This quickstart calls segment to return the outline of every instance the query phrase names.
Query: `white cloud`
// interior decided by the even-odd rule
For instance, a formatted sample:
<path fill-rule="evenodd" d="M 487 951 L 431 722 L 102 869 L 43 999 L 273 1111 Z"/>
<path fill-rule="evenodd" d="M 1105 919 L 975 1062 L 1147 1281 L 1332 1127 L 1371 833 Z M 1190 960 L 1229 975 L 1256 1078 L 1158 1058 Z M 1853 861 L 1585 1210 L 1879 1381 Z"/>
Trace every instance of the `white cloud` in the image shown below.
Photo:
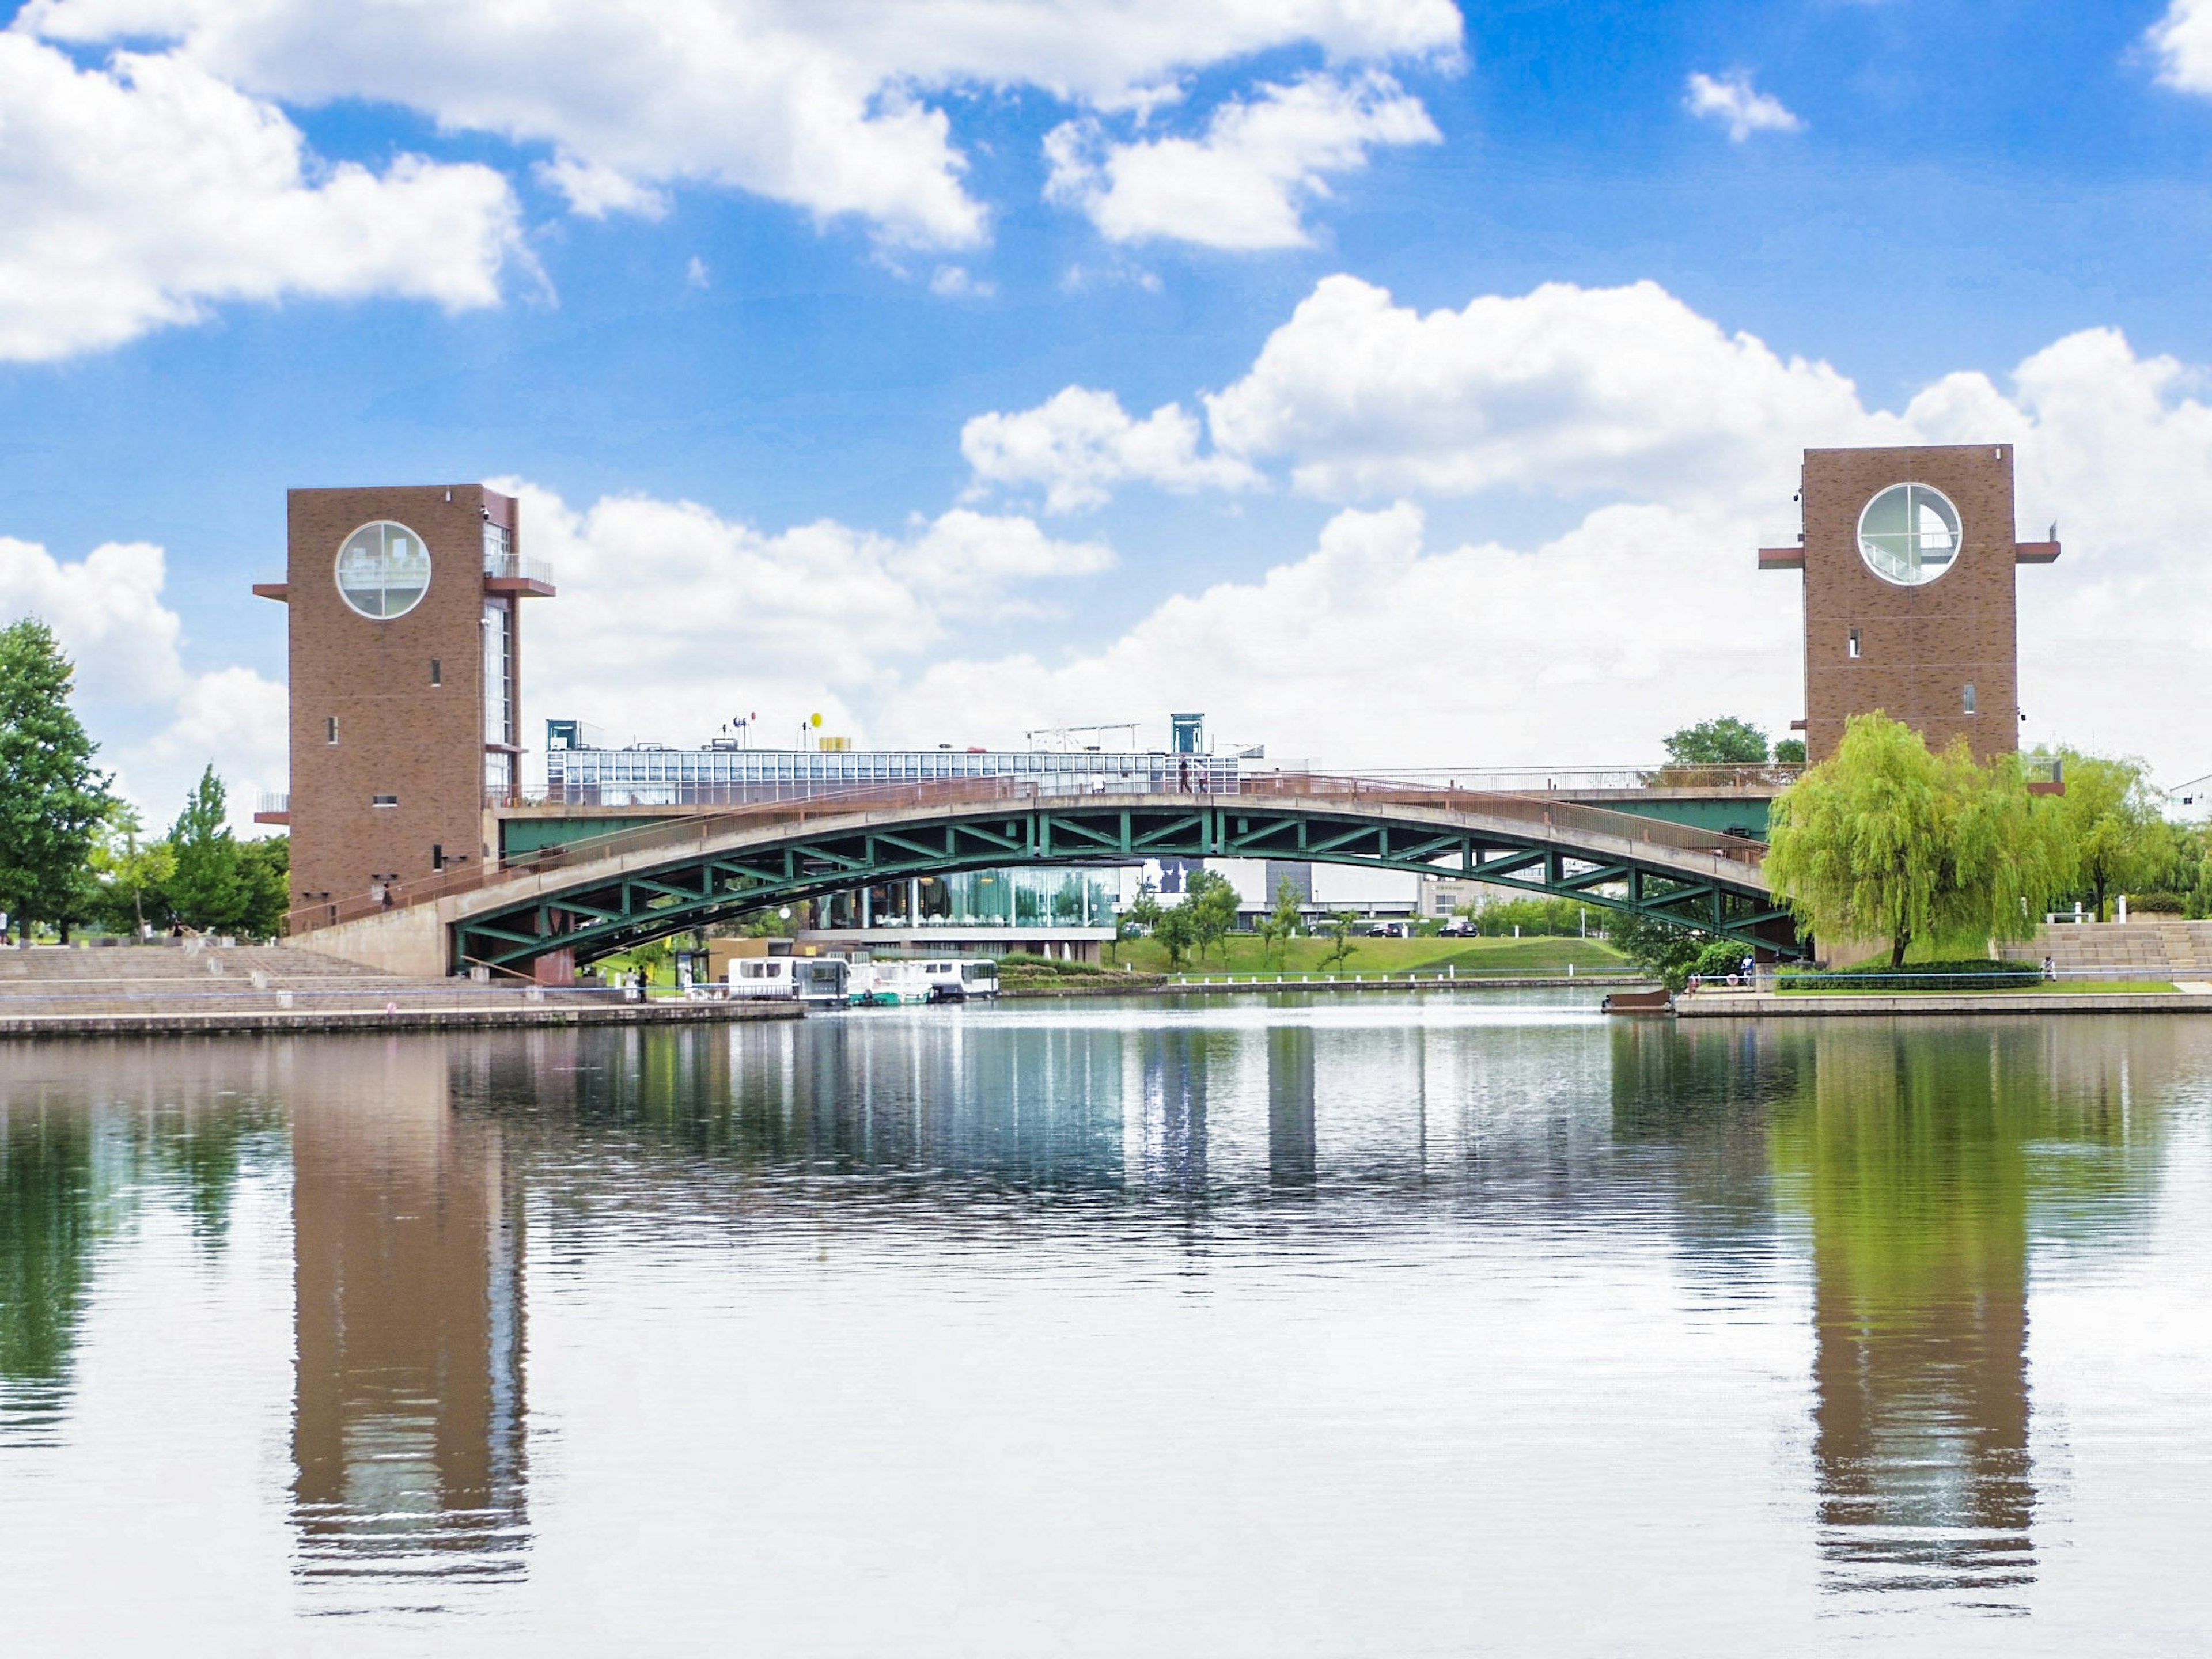
<path fill-rule="evenodd" d="M 296 104 L 362 100 L 404 105 L 455 131 L 487 132 L 556 149 L 551 181 L 587 213 L 650 209 L 663 186 L 689 181 L 741 188 L 828 218 L 854 215 L 890 243 L 939 247 L 974 246 L 988 231 L 986 209 L 969 194 L 945 113 L 924 100 L 947 88 L 1032 86 L 1099 109 L 1138 107 L 1185 72 L 1275 48 L 1317 45 L 1334 63 L 1449 58 L 1457 54 L 1462 21 L 1451 0 L 533 0 L 533 3 L 439 7 L 432 27 L 420 0 L 32 0 L 16 27 L 80 44 L 173 40 L 191 61 L 248 90 Z"/>
<path fill-rule="evenodd" d="M 515 252 L 516 204 L 501 175 L 479 165 L 444 166 L 403 155 L 380 175 L 354 164 L 323 167 L 307 153 L 301 136 L 276 108 L 251 99 L 193 64 L 172 57 L 118 52 L 106 69 L 82 70 L 57 49 L 15 32 L 0 33 L 0 359 L 42 360 L 116 345 L 157 327 L 198 319 L 214 301 L 386 295 L 429 301 L 452 310 L 497 304 L 501 266 Z"/>
<path fill-rule="evenodd" d="M 1327 524 L 1314 551 L 1248 580 L 1170 598 L 1127 632 L 1056 666 L 1026 655 L 998 661 L 941 661 L 899 693 L 887 717 L 895 732 L 916 735 L 987 721 L 976 740 L 1011 741 L 1025 725 L 1090 719 L 1127 706 L 1136 687 L 1146 708 L 1202 708 L 1214 730 L 1268 741 L 1271 751 L 1351 766 L 1630 761 L 1655 752 L 1664 732 L 1713 712 L 1715 696 L 1781 729 L 1796 712 L 1795 608 L 1784 586 L 1750 573 L 1748 529 L 1730 519 L 1639 505 L 1602 508 L 1567 536 L 1528 551 L 1489 544 L 1427 550 L 1422 513 L 1405 502 L 1376 511 L 1344 510 Z M 1727 662 L 1727 684 L 1714 684 L 1710 664 Z M 1741 558 L 1716 558 L 1716 548 L 1745 548 Z"/>
<path fill-rule="evenodd" d="M 614 169 L 562 154 L 535 168 L 539 180 L 564 197 L 575 214 L 602 220 L 612 213 L 627 214 L 653 221 L 665 216 L 669 206 L 665 193 Z"/>
<path fill-rule="evenodd" d="M 249 821 L 255 792 L 285 788 L 287 727 L 283 688 L 235 665 L 194 676 L 180 661 L 180 620 L 162 601 L 166 562 L 163 549 L 144 543 L 103 544 L 74 563 L 58 560 L 43 546 L 0 536 L 0 626 L 32 616 L 46 623 L 75 668 L 75 706 L 101 750 L 97 763 L 117 773 L 118 787 L 137 804 L 149 825 L 167 823 L 203 766 L 212 761 L 230 787 L 234 823 Z"/>
<path fill-rule="evenodd" d="M 1657 735 L 1683 720 L 1732 708 L 1781 727 L 1798 709 L 1798 585 L 1754 568 L 1762 534 L 1786 530 L 1802 448 L 1866 444 L 2013 443 L 2019 465 L 2018 532 L 2033 540 L 2057 520 L 2065 556 L 2020 574 L 2022 681 L 2028 734 L 2145 752 L 2178 777 L 2206 769 L 2194 696 L 2212 640 L 2212 572 L 2202 527 L 2212 520 L 2212 376 L 2165 356 L 2139 356 L 2116 330 L 2086 330 L 2033 354 L 2002 384 L 1975 371 L 1936 380 L 1897 412 L 1869 409 L 1843 375 L 1725 331 L 1652 284 L 1595 291 L 1559 285 L 1421 317 L 1368 283 L 1328 278 L 1267 343 L 1247 377 L 1206 402 L 1218 456 L 1286 470 L 1307 491 L 1338 501 L 1516 490 L 1615 500 L 1543 547 L 1424 549 L 1413 507 L 1339 514 L 1315 552 L 1249 580 L 1170 598 L 1121 639 L 1095 641 L 1070 661 L 940 659 L 889 706 L 921 727 L 942 725 L 963 705 L 999 710 L 1006 732 L 1126 702 L 1126 688 L 1217 713 L 1216 726 L 1337 763 L 1617 761 L 1654 751 Z M 980 481 L 1044 487 L 1063 504 L 1095 504 L 1115 483 L 1146 474 L 1054 434 L 1061 426 L 1116 434 L 1129 424 L 1109 393 L 1076 388 L 1039 410 L 986 417 L 965 447 Z M 1194 422 L 1177 453 L 1197 454 Z"/>
<path fill-rule="evenodd" d="M 1224 250 L 1250 251 L 1308 246 L 1311 240 L 1302 218 L 1307 202 L 1329 194 L 1324 175 L 1362 169 L 1374 147 L 1438 143 L 1442 137 L 1421 104 L 1382 72 L 1348 77 L 1315 73 L 1287 85 L 1263 85 L 1253 99 L 1232 99 L 1214 111 L 1202 137 L 1111 142 L 1096 117 L 1062 125 L 1048 135 L 1043 147 L 1050 166 L 1048 198 L 1081 210 L 1109 240 L 1120 243 L 1170 239 Z"/>
<path fill-rule="evenodd" d="M 1128 416 L 1114 393 L 1070 386 L 1044 404 L 1025 411 L 979 415 L 964 424 L 961 438 L 962 453 L 974 470 L 978 488 L 993 485 L 1018 489 L 1042 487 L 1048 512 L 1064 513 L 1103 503 L 1119 483 L 1135 479 L 1180 492 L 1206 488 L 1246 489 L 1259 483 L 1259 474 L 1236 457 L 1199 454 L 1200 422 L 1177 404 L 1166 404 L 1139 422 Z"/>
<path fill-rule="evenodd" d="M 1850 382 L 1826 364 L 1782 359 L 1753 336 L 1729 334 L 1651 282 L 1607 290 L 1549 283 L 1524 296 L 1488 296 L 1425 315 L 1394 303 L 1387 291 L 1347 275 L 1327 277 L 1269 338 L 1245 378 L 1205 400 L 1215 446 L 1230 457 L 1287 463 L 1300 490 L 1345 501 L 1404 493 L 1468 494 L 1504 486 L 1570 495 L 1617 492 L 1679 500 L 1692 490 L 1771 493 L 1771 479 L 1795 476 L 1796 451 L 1808 443 L 1875 441 L 1896 425 L 1863 411 Z"/>
<path fill-rule="evenodd" d="M 2212 0 L 2172 0 L 2166 13 L 2149 31 L 2148 40 L 2160 62 L 2160 81 L 2179 90 L 2212 95 Z"/>
<path fill-rule="evenodd" d="M 991 281 L 976 279 L 963 266 L 948 264 L 939 266 L 933 274 L 929 285 L 933 293 L 945 298 L 989 298 L 996 293 L 996 284 Z"/>
<path fill-rule="evenodd" d="M 149 828 L 169 823 L 203 767 L 212 763 L 227 786 L 227 802 L 233 826 L 242 829 L 250 824 L 258 793 L 284 793 L 289 787 L 289 696 L 286 687 L 245 667 L 234 666 L 204 673 L 187 683 L 176 700 L 172 722 L 149 740 L 120 753 L 121 781 L 146 811 Z"/>
<path fill-rule="evenodd" d="M 496 485 L 520 495 L 531 555 L 552 562 L 561 597 L 533 609 L 526 620 L 532 716 L 579 714 L 619 734 L 694 742 L 737 713 L 822 709 L 846 732 L 902 672 L 947 648 L 968 623 L 1035 610 L 1037 586 L 1091 576 L 1111 567 L 1114 556 L 1102 543 L 1055 540 L 1028 520 L 955 509 L 896 539 L 825 520 L 769 534 L 693 503 L 634 496 L 607 498 L 578 512 L 550 490 L 507 480 Z"/>
<path fill-rule="evenodd" d="M 1732 142 L 1741 144 L 1755 131 L 1801 131 L 1803 122 L 1773 96 L 1755 91 L 1747 71 L 1737 70 L 1717 78 L 1697 71 L 1688 76 L 1684 106 L 1697 118 L 1716 121 L 1726 126 Z"/>

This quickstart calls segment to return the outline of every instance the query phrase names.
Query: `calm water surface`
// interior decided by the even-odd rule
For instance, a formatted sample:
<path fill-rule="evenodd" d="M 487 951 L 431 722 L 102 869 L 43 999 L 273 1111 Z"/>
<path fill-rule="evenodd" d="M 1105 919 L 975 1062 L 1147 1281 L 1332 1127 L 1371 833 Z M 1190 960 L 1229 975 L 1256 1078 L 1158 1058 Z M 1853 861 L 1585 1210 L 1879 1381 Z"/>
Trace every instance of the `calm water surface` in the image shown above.
<path fill-rule="evenodd" d="M 1528 996 L 873 1012 L 773 1028 L 0 1049 L 0 1624 L 10 1653 L 1419 1654 L 2191 1653 L 2211 1644 L 2212 1022 L 2068 1019 L 1734 1028 L 1620 1021 Z"/>

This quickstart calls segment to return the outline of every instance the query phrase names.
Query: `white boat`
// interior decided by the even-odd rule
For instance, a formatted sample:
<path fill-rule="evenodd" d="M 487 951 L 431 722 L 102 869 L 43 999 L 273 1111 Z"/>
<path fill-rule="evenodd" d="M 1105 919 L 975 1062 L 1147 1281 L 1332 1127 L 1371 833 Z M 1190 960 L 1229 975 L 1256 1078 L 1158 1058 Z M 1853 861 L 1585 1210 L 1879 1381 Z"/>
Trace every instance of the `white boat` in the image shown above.
<path fill-rule="evenodd" d="M 769 999 L 794 1000 L 811 1004 L 841 1006 L 847 1001 L 848 963 L 842 957 L 737 957 L 729 962 L 726 979 L 709 990 L 733 1000 Z"/>
<path fill-rule="evenodd" d="M 999 988 L 995 963 L 987 959 L 939 958 L 872 963 L 878 991 L 894 992 L 901 1003 L 945 1002 L 997 997 Z"/>

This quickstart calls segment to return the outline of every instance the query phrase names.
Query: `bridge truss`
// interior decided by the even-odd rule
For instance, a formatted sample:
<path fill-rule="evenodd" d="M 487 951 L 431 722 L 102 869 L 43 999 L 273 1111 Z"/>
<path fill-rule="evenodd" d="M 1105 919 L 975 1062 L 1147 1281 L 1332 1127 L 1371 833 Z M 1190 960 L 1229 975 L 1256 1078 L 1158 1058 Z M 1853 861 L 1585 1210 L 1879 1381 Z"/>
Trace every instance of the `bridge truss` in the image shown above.
<path fill-rule="evenodd" d="M 1529 893 L 1571 897 L 1793 955 L 1802 951 L 1787 912 L 1773 904 L 1758 866 L 1761 847 L 1630 815 L 1547 802 L 1540 799 L 1375 787 L 1285 799 L 1260 793 L 1217 797 L 1036 796 L 864 810 L 860 801 L 783 813 L 783 822 L 702 820 L 696 826 L 656 828 L 548 850 L 459 905 L 451 927 L 454 964 L 520 973 L 549 951 L 570 950 L 580 963 L 679 931 L 835 892 L 921 877 L 1034 864 L 1106 865 L 1165 858 L 1279 860 L 1331 863 L 1479 881 Z"/>

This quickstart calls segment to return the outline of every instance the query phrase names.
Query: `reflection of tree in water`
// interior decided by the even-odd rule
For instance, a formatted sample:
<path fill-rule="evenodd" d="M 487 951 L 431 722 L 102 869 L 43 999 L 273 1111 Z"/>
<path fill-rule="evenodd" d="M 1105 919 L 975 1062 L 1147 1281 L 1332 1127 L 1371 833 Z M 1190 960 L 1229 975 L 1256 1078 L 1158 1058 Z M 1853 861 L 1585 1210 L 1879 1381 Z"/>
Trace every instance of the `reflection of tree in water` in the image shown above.
<path fill-rule="evenodd" d="M 102 1244 L 137 1210 L 173 1204 L 206 1248 L 218 1251 L 225 1240 L 234 1197 L 245 1171 L 281 1153 L 276 1112 L 260 1099 L 233 1094 L 227 1101 L 201 1078 L 151 1079 L 127 1070 L 94 1066 L 91 1086 L 59 1090 L 33 1082 L 0 1103 L 0 1434 L 12 1439 L 47 1433 L 67 1407 L 73 1351 Z"/>
<path fill-rule="evenodd" d="M 2026 1346 L 2030 1209 L 2100 1176 L 2094 1160 L 2037 1160 L 2039 1144 L 2112 1145 L 2124 1133 L 2118 1088 L 2129 1050 L 2119 1042 L 2070 1044 L 2064 1074 L 2054 1074 L 2050 1023 L 1971 1030 L 1832 1025 L 1810 1038 L 1810 1085 L 1776 1113 L 1770 1137 L 1782 1195 L 1810 1220 L 1817 1396 L 1814 1455 L 1820 1490 L 1820 1546 L 1833 1589 L 1962 1591 L 1999 1605 L 2034 1577 L 2034 1488 Z"/>
<path fill-rule="evenodd" d="M 95 1230 L 91 1125 L 88 1114 L 63 1108 L 0 1108 L 0 1437 L 40 1439 L 58 1419 L 66 1403 L 74 1341 L 89 1286 Z"/>

